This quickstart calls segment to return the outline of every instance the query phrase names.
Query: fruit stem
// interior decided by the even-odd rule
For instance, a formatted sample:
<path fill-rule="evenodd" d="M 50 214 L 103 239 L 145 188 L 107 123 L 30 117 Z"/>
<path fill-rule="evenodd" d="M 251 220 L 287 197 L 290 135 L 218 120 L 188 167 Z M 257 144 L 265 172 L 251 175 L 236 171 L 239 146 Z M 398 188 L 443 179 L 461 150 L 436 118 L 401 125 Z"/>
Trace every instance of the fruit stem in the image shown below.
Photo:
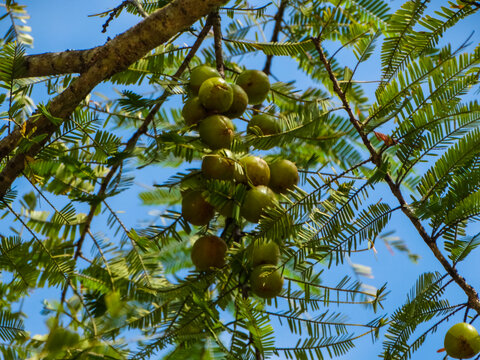
<path fill-rule="evenodd" d="M 229 227 L 234 223 L 234 219 L 229 217 L 227 218 L 226 218 L 224 230 L 223 230 L 221 235 L 220 236 L 221 238 L 225 240 L 227 236 L 227 232 Z"/>

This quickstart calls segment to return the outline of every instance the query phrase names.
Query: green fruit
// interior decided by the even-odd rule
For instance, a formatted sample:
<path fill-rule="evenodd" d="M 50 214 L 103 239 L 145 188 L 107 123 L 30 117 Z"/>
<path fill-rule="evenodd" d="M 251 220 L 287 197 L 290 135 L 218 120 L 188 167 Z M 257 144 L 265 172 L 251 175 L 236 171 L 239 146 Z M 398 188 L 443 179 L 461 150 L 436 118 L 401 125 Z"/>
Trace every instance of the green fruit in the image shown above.
<path fill-rule="evenodd" d="M 235 161 L 227 157 L 225 157 L 219 154 L 208 154 L 203 157 L 201 168 L 204 175 L 207 179 L 229 180 L 233 180 L 234 176 L 235 166 Z"/>
<path fill-rule="evenodd" d="M 230 148 L 231 143 L 233 139 L 234 129 L 233 123 L 231 121 L 228 117 L 221 115 L 213 115 L 206 118 L 200 122 L 199 127 L 199 131 L 200 137 L 204 143 L 214 150 L 224 148 Z"/>
<path fill-rule="evenodd" d="M 202 84 L 206 80 L 213 77 L 220 77 L 219 72 L 215 69 L 206 65 L 201 65 L 196 67 L 191 71 L 190 76 L 189 88 L 194 95 L 197 95 Z"/>
<path fill-rule="evenodd" d="M 298 185 L 299 177 L 297 168 L 294 163 L 288 160 L 282 159 L 277 161 L 270 164 L 270 181 L 268 185 L 273 190 L 278 193 L 285 193 L 288 189 L 292 189 L 297 183 Z"/>
<path fill-rule="evenodd" d="M 263 213 L 265 208 L 270 207 L 274 207 L 277 203 L 275 193 L 266 186 L 262 185 L 259 185 L 247 191 L 242 205 L 240 211 L 241 215 L 247 220 L 253 223 L 257 223 Z"/>
<path fill-rule="evenodd" d="M 70 348 L 79 343 L 80 337 L 78 334 L 61 327 L 55 327 L 50 333 L 45 344 L 45 350 L 53 353 L 58 352 L 66 348 Z"/>
<path fill-rule="evenodd" d="M 225 261 L 227 246 L 224 240 L 216 236 L 210 235 L 199 237 L 192 247 L 191 256 L 192 261 L 198 271 L 207 271 L 211 268 L 220 268 L 225 265 Z"/>
<path fill-rule="evenodd" d="M 262 298 L 272 298 L 278 296 L 282 290 L 284 280 L 280 272 L 275 265 L 260 265 L 262 266 L 255 267 L 251 274 L 250 279 L 250 285 L 253 293 L 258 296 Z"/>
<path fill-rule="evenodd" d="M 200 191 L 191 191 L 184 194 L 182 201 L 182 215 L 185 219 L 185 220 L 194 225 L 198 225 L 199 226 L 208 224 L 214 215 L 214 209 L 209 203 L 205 201 Z"/>
<path fill-rule="evenodd" d="M 248 97 L 245 91 L 239 85 L 235 84 L 231 84 L 233 91 L 233 100 L 232 104 L 225 114 L 227 116 L 230 118 L 236 118 L 241 116 L 245 111 L 247 107 L 248 103 Z"/>
<path fill-rule="evenodd" d="M 268 77 L 264 72 L 257 70 L 245 70 L 237 77 L 236 83 L 243 88 L 243 89 L 247 94 L 249 100 L 249 104 L 255 105 L 260 104 L 264 101 L 267 96 L 270 89 L 270 83 Z"/>
<path fill-rule="evenodd" d="M 277 119 L 271 115 L 265 114 L 259 114 L 253 116 L 249 122 L 247 129 L 247 134 L 256 134 L 253 130 L 256 126 L 260 130 L 262 135 L 270 135 L 274 134 L 279 133 L 281 129 Z"/>
<path fill-rule="evenodd" d="M 280 257 L 280 250 L 277 244 L 273 241 L 267 242 L 262 242 L 256 241 L 251 248 L 251 256 L 252 266 L 256 267 L 255 266 L 267 264 L 276 265 Z"/>
<path fill-rule="evenodd" d="M 270 180 L 270 170 L 268 164 L 264 160 L 259 157 L 253 156 L 248 156 L 241 159 L 240 162 L 243 168 L 244 172 L 242 173 L 236 172 L 236 181 L 247 183 L 247 178 L 254 186 L 261 185 L 267 185 Z"/>
<path fill-rule="evenodd" d="M 480 352 L 480 337 L 476 329 L 471 325 L 467 323 L 457 323 L 450 328 L 445 335 L 444 346 L 447 354 L 453 358 L 462 359 L 467 359 L 474 356 Z"/>
<path fill-rule="evenodd" d="M 199 97 L 200 101 L 205 108 L 209 110 L 220 112 L 224 112 L 229 109 L 233 102 L 233 97 L 234 93 L 232 88 L 223 78 L 219 77 L 214 77 L 208 79 L 204 81 L 200 88 L 199 93 Z"/>
<path fill-rule="evenodd" d="M 221 215 L 227 218 L 229 217 L 233 217 L 233 212 L 235 203 L 234 200 L 227 200 L 221 207 L 216 210 L 221 214 L 219 215 Z"/>
<path fill-rule="evenodd" d="M 124 304 L 118 291 L 114 291 L 109 293 L 105 295 L 105 303 L 109 313 L 111 314 L 111 316 L 115 318 L 121 316 L 124 308 Z"/>
<path fill-rule="evenodd" d="M 203 119 L 207 117 L 208 113 L 201 103 L 199 97 L 194 97 L 187 100 L 182 110 L 182 115 L 187 125 L 192 125 L 196 124 Z"/>

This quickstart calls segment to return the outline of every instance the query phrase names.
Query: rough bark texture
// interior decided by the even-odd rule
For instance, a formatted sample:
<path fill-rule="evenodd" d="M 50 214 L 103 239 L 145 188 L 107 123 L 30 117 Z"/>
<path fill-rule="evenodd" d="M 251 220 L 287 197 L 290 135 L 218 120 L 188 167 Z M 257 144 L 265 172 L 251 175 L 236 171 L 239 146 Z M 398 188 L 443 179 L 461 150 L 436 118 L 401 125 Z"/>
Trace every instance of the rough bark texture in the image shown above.
<path fill-rule="evenodd" d="M 25 59 L 25 69 L 20 76 L 24 78 L 31 77 L 36 77 L 57 75 L 75 73 L 82 73 L 88 69 L 91 66 L 96 54 L 102 47 L 97 47 L 86 50 L 80 50 L 52 53 L 48 53 L 26 56 Z"/>
<path fill-rule="evenodd" d="M 200 18 L 208 14 L 226 1 L 224 0 L 177 0 L 160 9 L 138 24 L 127 31 L 121 34 L 101 47 L 93 49 L 91 53 L 81 56 L 86 62 L 73 62 L 79 68 L 87 68 L 64 92 L 52 99 L 48 106 L 48 111 L 55 117 L 64 120 L 73 112 L 76 107 L 92 90 L 98 83 L 125 69 L 131 64 L 138 60 L 154 48 L 165 42 L 174 35 L 191 25 Z M 5 195 L 12 183 L 25 167 L 25 159 L 34 158 L 51 136 L 58 129 L 59 124 L 55 125 L 45 115 L 35 114 L 27 122 L 23 134 L 34 134 L 30 137 L 45 135 L 42 140 L 34 144 L 25 153 L 18 153 L 10 159 L 0 175 L 0 199 Z M 0 141 L 0 159 L 4 158 L 11 153 L 23 138 L 20 128 L 16 130 Z"/>

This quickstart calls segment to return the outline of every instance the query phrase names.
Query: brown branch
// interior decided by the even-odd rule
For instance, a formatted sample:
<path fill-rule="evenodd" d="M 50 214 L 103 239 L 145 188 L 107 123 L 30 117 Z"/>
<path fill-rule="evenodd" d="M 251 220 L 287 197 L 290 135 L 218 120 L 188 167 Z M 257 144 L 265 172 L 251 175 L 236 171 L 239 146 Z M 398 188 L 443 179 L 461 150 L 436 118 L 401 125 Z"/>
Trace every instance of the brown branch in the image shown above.
<path fill-rule="evenodd" d="M 282 0 L 280 4 L 277 12 L 274 18 L 275 22 L 275 23 L 272 35 L 271 42 L 273 43 L 278 41 L 279 34 L 281 30 L 281 25 L 286 7 L 288 2 L 288 0 Z M 270 76 L 271 73 L 271 66 L 273 58 L 273 55 L 267 55 L 267 57 L 263 72 Z"/>
<path fill-rule="evenodd" d="M 106 44 L 96 51 L 93 64 L 63 92 L 51 100 L 48 106 L 49 114 L 58 120 L 54 122 L 44 115 L 37 112 L 28 120 L 22 129 L 17 129 L 0 141 L 0 159 L 11 153 L 24 138 L 26 133 L 30 135 L 30 139 L 37 138 L 35 143 L 32 139 L 29 149 L 22 153 L 17 153 L 6 165 L 0 175 L 0 199 L 4 196 L 13 182 L 25 167 L 25 162 L 34 158 L 51 136 L 70 115 L 80 103 L 98 83 L 125 69 L 131 64 L 143 57 L 147 53 L 213 10 L 225 2 L 225 0 L 176 0 L 163 7 L 135 26 Z"/>
<path fill-rule="evenodd" d="M 23 71 L 19 72 L 18 78 L 37 77 L 58 75 L 74 73 L 82 73 L 90 67 L 95 59 L 95 55 L 99 52 L 102 47 L 101 46 L 90 49 L 82 50 L 68 50 L 63 52 L 47 53 L 26 56 L 24 59 Z"/>
<path fill-rule="evenodd" d="M 400 189 L 399 184 L 397 185 L 388 172 L 384 178 L 385 181 L 401 206 L 402 211 L 408 218 L 434 255 L 454 281 L 456 282 L 468 297 L 468 305 L 480 314 L 480 302 L 476 290 L 460 275 L 455 267 L 451 265 L 439 249 L 434 239 L 429 235 L 419 219 L 414 213 L 406 201 Z M 312 39 L 319 56 L 320 60 L 324 66 L 333 85 L 333 89 L 341 101 L 349 117 L 351 123 L 360 136 L 363 143 L 370 153 L 372 162 L 379 168 L 382 166 L 382 157 L 380 153 L 376 151 L 363 129 L 360 122 L 356 118 L 344 93 L 325 55 L 318 38 Z"/>
<path fill-rule="evenodd" d="M 218 71 L 223 78 L 225 77 L 225 72 L 223 55 L 222 44 L 221 18 L 219 14 L 218 10 L 210 14 L 209 18 L 212 23 L 213 30 L 214 34 L 214 48 L 216 60 L 216 67 Z"/>
<path fill-rule="evenodd" d="M 112 178 L 119 168 L 121 164 L 115 164 L 103 179 L 99 190 L 96 196 L 99 200 L 90 206 L 90 210 L 85 221 L 80 237 L 77 243 L 77 249 L 74 256 L 74 260 L 76 260 L 82 255 L 82 247 L 87 233 L 90 233 L 90 228 L 96 209 L 100 202 L 104 199 L 107 188 Z M 131 152 L 134 148 L 140 136 L 146 133 L 155 116 L 170 93 L 168 90 L 165 90 L 157 100 L 155 105 L 145 118 L 142 124 L 127 142 L 124 152 Z M 210 22 L 208 20 L 207 23 L 199 34 L 191 49 L 173 76 L 173 78 L 178 78 L 185 70 L 199 48 L 209 31 L 211 26 Z M 62 304 L 65 298 L 67 287 L 65 287 L 62 293 L 61 300 Z"/>
<path fill-rule="evenodd" d="M 130 4 L 134 6 L 139 14 L 144 18 L 148 17 L 148 15 L 144 10 L 142 6 L 138 0 L 125 0 L 119 5 L 111 10 L 108 18 L 104 24 L 102 26 L 102 33 L 105 33 L 111 21 L 121 12 L 124 7 Z"/>

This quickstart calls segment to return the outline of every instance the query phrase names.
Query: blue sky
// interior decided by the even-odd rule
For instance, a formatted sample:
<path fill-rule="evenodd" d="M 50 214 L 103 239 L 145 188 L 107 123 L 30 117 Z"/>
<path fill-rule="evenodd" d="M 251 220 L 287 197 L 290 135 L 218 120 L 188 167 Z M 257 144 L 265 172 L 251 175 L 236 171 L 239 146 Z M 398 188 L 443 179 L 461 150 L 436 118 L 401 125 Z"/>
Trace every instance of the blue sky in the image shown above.
<path fill-rule="evenodd" d="M 33 0 L 20 2 L 28 6 L 28 13 L 32 16 L 27 25 L 32 26 L 32 34 L 34 38 L 34 48 L 26 50 L 28 54 L 90 48 L 105 43 L 108 37 L 113 37 L 136 23 L 139 19 L 127 14 L 122 15 L 111 23 L 106 34 L 100 33 L 106 18 L 92 17 L 88 16 L 117 6 L 120 1 L 100 0 L 94 1 L 62 0 Z M 395 213 L 387 230 L 395 230 L 394 235 L 404 239 L 411 250 L 421 256 L 419 264 L 413 264 L 403 255 L 397 252 L 393 254 L 380 243 L 377 248 L 378 253 L 369 252 L 353 257 L 351 261 L 372 267 L 373 279 L 362 279 L 365 283 L 379 287 L 388 281 L 390 294 L 385 304 L 386 310 L 391 311 L 395 304 L 404 299 L 420 273 L 428 271 L 442 270 L 403 214 Z M 111 204 L 117 211 L 125 211 L 122 218 L 128 226 L 138 225 L 140 221 L 152 219 L 148 213 L 152 208 L 142 207 L 137 196 L 138 192 L 173 175 L 176 169 L 166 169 L 156 168 L 142 171 L 136 179 L 135 186 L 120 197 L 112 200 Z M 35 332 L 42 332 L 45 328 L 39 313 L 42 307 L 42 298 L 56 299 L 56 294 L 50 290 L 37 290 L 27 302 L 23 309 L 30 316 L 26 326 Z M 471 41 L 475 44 L 480 43 L 479 15 L 477 14 L 450 31 L 446 39 L 453 46 L 461 44 L 470 32 L 477 29 Z M 292 71 L 284 71 L 285 68 L 294 69 L 294 63 L 286 58 L 275 58 L 272 71 L 282 80 L 289 81 L 296 78 L 298 88 L 308 87 L 309 81 L 307 77 Z M 435 352 L 443 346 L 443 331 L 439 328 L 439 333 L 429 337 L 424 348 L 415 354 L 414 359 L 441 359 L 442 355 Z M 358 341 L 358 348 L 343 358 L 351 360 L 370 359 L 380 352 L 379 344 L 372 347 L 369 336 Z M 480 259 L 478 253 L 473 254 L 469 261 L 459 266 L 459 270 L 473 286 L 480 288 L 477 263 Z M 356 76 L 356 80 L 375 80 L 379 74 L 379 58 L 378 53 L 369 62 L 361 66 Z M 333 272 L 327 272 L 331 278 L 325 278 L 325 283 L 332 285 L 345 274 L 353 275 L 348 265 Z M 242 60 L 253 68 L 263 68 L 263 57 L 253 59 L 247 57 Z M 347 312 L 358 321 L 369 320 L 359 307 Z M 449 291 L 454 295 L 453 299 L 464 302 L 461 292 L 454 285 L 449 287 Z M 378 196 L 387 200 L 391 199 L 386 187 L 379 186 Z M 94 91 L 114 96 L 108 86 L 102 85 Z M 354 59 L 346 52 L 342 52 L 341 60 L 347 65 Z M 277 335 L 279 341 L 288 341 L 286 331 L 278 330 Z M 101 229 L 103 220 L 99 218 L 92 225 L 93 229 Z M 45 101 L 44 96 L 40 93 L 34 93 L 35 101 Z M 373 97 L 374 85 L 365 85 L 369 95 Z M 390 1 L 390 5 L 395 8 L 404 1 Z M 197 164 L 190 164 L 186 167 L 195 167 Z M 444 1 L 434 1 L 435 5 Z M 0 31 L 4 31 L 1 23 Z M 0 224 L 0 229 L 6 225 Z"/>

